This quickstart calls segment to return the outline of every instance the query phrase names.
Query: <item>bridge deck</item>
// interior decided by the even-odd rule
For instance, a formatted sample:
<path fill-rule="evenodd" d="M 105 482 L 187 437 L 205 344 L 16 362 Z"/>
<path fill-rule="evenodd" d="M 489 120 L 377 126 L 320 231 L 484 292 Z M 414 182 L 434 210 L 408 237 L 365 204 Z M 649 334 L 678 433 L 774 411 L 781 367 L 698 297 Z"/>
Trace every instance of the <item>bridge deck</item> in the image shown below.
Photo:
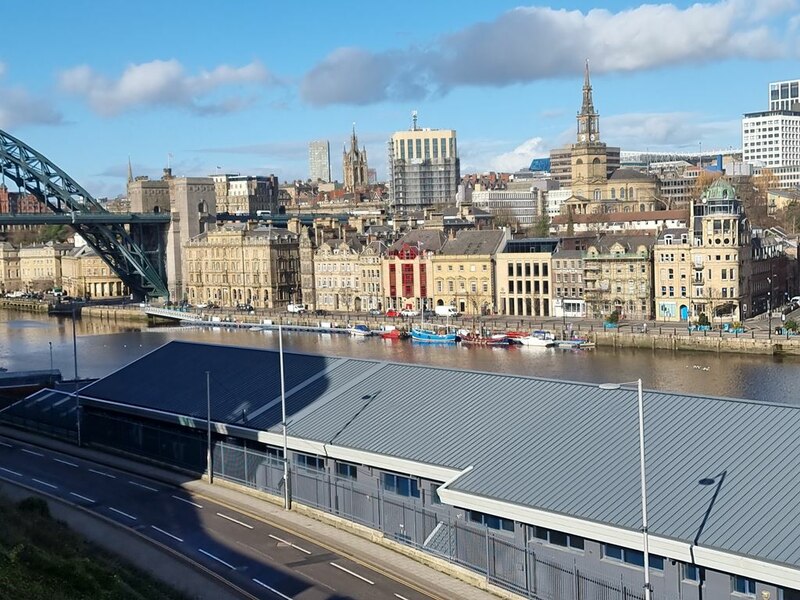
<path fill-rule="evenodd" d="M 44 225 L 51 224 L 58 225 L 81 224 L 101 225 L 120 224 L 132 224 L 136 223 L 147 224 L 170 223 L 170 213 L 87 213 L 74 212 L 69 213 L 19 214 L 0 214 L 0 225 Z"/>

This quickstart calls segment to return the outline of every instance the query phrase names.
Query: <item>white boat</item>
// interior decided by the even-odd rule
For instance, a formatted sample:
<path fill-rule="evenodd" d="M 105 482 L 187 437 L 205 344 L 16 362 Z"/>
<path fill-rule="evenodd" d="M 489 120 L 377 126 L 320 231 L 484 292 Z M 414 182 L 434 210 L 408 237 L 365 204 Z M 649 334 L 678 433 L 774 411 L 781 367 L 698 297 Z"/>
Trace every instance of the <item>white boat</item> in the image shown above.
<path fill-rule="evenodd" d="M 350 335 L 355 336 L 364 337 L 373 335 L 373 332 L 365 325 L 361 324 L 357 324 L 350 328 Z"/>
<path fill-rule="evenodd" d="M 526 346 L 549 347 L 555 346 L 556 341 L 552 333 L 548 331 L 539 330 L 531 332 L 530 335 L 517 338 L 520 343 Z"/>

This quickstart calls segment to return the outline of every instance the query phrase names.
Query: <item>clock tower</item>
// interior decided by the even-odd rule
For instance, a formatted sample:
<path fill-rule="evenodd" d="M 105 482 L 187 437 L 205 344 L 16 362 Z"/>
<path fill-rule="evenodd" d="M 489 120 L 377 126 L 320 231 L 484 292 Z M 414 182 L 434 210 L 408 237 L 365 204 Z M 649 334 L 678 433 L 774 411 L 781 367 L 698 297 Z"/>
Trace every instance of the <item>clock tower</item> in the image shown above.
<path fill-rule="evenodd" d="M 582 104 L 581 109 L 577 116 L 577 138 L 576 143 L 572 145 L 572 187 L 574 195 L 585 198 L 591 201 L 602 199 L 605 190 L 607 179 L 607 159 L 606 144 L 600 141 L 599 116 L 594 107 L 592 93 L 589 70 L 589 63 L 587 58 L 585 69 Z"/>

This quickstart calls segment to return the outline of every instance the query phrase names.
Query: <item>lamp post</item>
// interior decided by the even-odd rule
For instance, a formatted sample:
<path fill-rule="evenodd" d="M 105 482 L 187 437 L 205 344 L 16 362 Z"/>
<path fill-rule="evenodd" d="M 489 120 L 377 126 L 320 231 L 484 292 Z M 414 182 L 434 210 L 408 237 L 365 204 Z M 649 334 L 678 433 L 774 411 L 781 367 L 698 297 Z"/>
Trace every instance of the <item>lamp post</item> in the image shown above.
<path fill-rule="evenodd" d="M 207 467 L 209 480 L 209 484 L 213 484 L 213 474 L 212 451 L 211 417 L 211 405 L 210 382 L 210 371 L 206 371 L 207 403 Z"/>
<path fill-rule="evenodd" d="M 642 512 L 642 527 L 643 543 L 644 565 L 644 582 L 645 600 L 652 600 L 652 591 L 649 574 L 649 544 L 647 510 L 647 494 L 645 460 L 644 404 L 643 399 L 642 381 L 640 377 L 637 381 L 618 383 L 604 383 L 599 385 L 600 389 L 609 390 L 614 390 L 619 389 L 624 385 L 637 384 L 639 441 L 641 498 Z"/>
<path fill-rule="evenodd" d="M 767 280 L 769 287 L 767 294 L 767 301 L 768 323 L 768 336 L 771 340 L 772 328 L 771 323 L 772 319 L 771 300 L 772 281 L 771 277 L 768 277 Z"/>
<path fill-rule="evenodd" d="M 282 422 L 283 447 L 284 469 L 284 510 L 291 510 L 290 471 L 289 466 L 288 445 L 285 392 L 284 361 L 282 337 L 282 327 L 279 323 L 278 327 L 279 339 L 279 354 L 280 376 L 281 398 Z"/>
<path fill-rule="evenodd" d="M 53 360 L 53 356 L 52 341 L 50 341 L 49 343 L 48 341 L 49 346 L 50 366 L 50 371 L 53 371 L 53 365 L 54 367 Z"/>

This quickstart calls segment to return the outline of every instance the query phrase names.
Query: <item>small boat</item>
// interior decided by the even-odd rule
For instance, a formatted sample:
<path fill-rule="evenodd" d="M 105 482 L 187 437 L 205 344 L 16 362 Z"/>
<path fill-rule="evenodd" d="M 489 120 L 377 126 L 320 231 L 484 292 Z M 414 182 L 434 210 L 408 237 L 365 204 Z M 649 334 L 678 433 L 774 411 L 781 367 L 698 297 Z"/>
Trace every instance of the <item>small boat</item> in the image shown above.
<path fill-rule="evenodd" d="M 564 349 L 590 349 L 595 348 L 595 343 L 585 339 L 575 338 L 576 339 L 564 340 L 560 340 L 556 341 L 556 347 Z"/>
<path fill-rule="evenodd" d="M 456 329 L 451 326 L 445 326 L 434 324 L 423 324 L 412 326 L 411 336 L 414 341 L 423 342 L 456 343 L 459 339 Z"/>
<path fill-rule="evenodd" d="M 484 337 L 473 335 L 467 335 L 465 336 L 461 336 L 460 340 L 462 344 L 472 345 L 493 346 L 509 346 L 512 342 L 507 336 L 496 336 Z"/>
<path fill-rule="evenodd" d="M 373 335 L 373 333 L 366 325 L 362 324 L 357 324 L 350 328 L 350 335 L 355 336 L 364 337 Z"/>
<path fill-rule="evenodd" d="M 402 330 L 398 329 L 393 329 L 391 330 L 381 331 L 379 334 L 382 339 L 397 340 L 401 339 L 405 339 L 409 337 L 408 333 Z"/>
<path fill-rule="evenodd" d="M 556 341 L 552 333 L 548 331 L 539 330 L 531 332 L 530 335 L 519 338 L 517 338 L 521 344 L 527 346 L 548 347 L 552 347 L 556 345 Z"/>

